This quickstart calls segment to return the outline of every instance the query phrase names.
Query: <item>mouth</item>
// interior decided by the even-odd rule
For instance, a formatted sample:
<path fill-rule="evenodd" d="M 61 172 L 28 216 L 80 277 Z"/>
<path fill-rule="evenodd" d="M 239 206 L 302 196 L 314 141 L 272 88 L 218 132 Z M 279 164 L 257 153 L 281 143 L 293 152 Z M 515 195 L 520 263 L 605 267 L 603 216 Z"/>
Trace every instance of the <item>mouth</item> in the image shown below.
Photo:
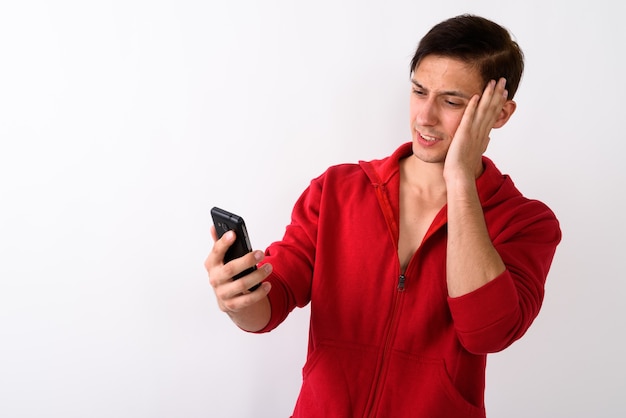
<path fill-rule="evenodd" d="M 419 132 L 418 131 L 418 135 L 424 140 L 428 142 L 434 142 L 438 140 L 439 138 L 432 136 L 426 135 Z"/>
<path fill-rule="evenodd" d="M 434 143 L 442 140 L 442 137 L 437 135 L 428 135 L 416 129 L 417 138 L 424 143 L 429 144 L 434 144 Z"/>

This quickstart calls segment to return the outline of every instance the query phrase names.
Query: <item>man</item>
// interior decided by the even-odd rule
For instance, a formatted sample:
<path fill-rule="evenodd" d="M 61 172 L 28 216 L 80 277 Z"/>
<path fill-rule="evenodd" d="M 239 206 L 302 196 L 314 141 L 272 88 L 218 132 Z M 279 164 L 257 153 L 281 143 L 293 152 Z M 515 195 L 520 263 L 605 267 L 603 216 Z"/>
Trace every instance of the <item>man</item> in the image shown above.
<path fill-rule="evenodd" d="M 267 332 L 279 325 L 293 308 L 311 303 L 310 340 L 301 389 L 293 417 L 485 417 L 484 396 L 486 355 L 506 348 L 525 333 L 539 311 L 543 298 L 545 280 L 561 235 L 557 218 L 543 203 L 525 198 L 484 154 L 491 130 L 505 125 L 517 107 L 513 99 L 523 72 L 523 53 L 504 28 L 479 16 L 461 15 L 434 26 L 420 42 L 411 64 L 410 124 L 413 141 L 401 146 L 392 156 L 379 160 L 334 166 L 312 182 L 296 204 L 283 240 L 224 265 L 223 255 L 234 239 L 232 232 L 216 242 L 205 263 L 219 305 L 241 329 L 253 332 Z M 258 262 L 259 270 L 234 282 L 231 277 Z M 245 290 L 260 282 L 260 288 L 252 292 Z"/>

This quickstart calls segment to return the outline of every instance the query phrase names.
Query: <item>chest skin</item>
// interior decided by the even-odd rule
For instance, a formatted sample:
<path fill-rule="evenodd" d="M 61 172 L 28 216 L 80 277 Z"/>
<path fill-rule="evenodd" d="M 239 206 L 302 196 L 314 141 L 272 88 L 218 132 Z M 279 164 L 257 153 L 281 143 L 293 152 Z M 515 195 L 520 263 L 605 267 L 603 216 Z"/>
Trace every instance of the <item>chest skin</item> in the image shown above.
<path fill-rule="evenodd" d="M 411 182 L 403 162 L 401 162 L 399 193 L 399 226 L 398 255 L 402 272 L 406 271 L 406 269 L 413 255 L 420 246 L 435 217 L 446 203 L 446 198 L 445 189 L 428 192 L 421 188 Z"/>

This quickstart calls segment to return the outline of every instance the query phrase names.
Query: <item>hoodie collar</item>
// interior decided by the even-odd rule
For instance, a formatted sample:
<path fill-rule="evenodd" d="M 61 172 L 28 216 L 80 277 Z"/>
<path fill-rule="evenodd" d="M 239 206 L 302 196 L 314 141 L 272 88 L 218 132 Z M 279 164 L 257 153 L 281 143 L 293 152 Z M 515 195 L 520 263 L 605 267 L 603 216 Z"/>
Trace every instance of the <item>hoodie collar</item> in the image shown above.
<path fill-rule="evenodd" d="M 408 142 L 401 145 L 391 156 L 381 159 L 369 161 L 359 161 L 359 165 L 361 166 L 370 180 L 375 185 L 386 185 L 390 180 L 392 178 L 399 173 L 399 161 L 404 158 L 409 157 L 412 153 L 412 142 Z"/>
<path fill-rule="evenodd" d="M 359 161 L 359 164 L 367 175 L 373 185 L 387 185 L 392 178 L 399 174 L 399 163 L 401 159 L 408 157 L 412 155 L 412 143 L 408 142 L 403 144 L 391 155 L 385 158 L 369 161 Z M 503 185 L 506 182 L 512 183 L 509 177 L 501 173 L 492 160 L 484 156 L 482 158 L 484 168 L 483 172 L 476 181 L 479 197 L 481 202 L 485 202 L 495 194 Z"/>

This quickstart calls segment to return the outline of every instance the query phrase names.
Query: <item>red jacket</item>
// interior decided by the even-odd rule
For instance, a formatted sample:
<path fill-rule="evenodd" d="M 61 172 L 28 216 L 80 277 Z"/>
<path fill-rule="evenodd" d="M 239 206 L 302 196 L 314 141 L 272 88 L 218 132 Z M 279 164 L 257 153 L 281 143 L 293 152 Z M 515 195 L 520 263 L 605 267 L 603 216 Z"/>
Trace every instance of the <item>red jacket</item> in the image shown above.
<path fill-rule="evenodd" d="M 266 262 L 273 263 L 272 289 L 269 295 L 272 311 L 271 321 L 262 332 L 270 331 L 281 323 L 296 306 L 302 307 L 311 302 L 310 336 L 307 360 L 303 370 L 303 383 L 293 417 L 345 418 L 350 417 L 409 417 L 444 418 L 485 416 L 484 399 L 486 354 L 504 349 L 524 334 L 538 313 L 543 299 L 545 280 L 561 235 L 557 218 L 543 203 L 523 197 L 508 176 L 503 176 L 489 159 L 484 158 L 485 171 L 476 181 L 490 236 L 507 268 L 500 276 L 476 291 L 458 298 L 448 298 L 446 283 L 446 207 L 440 211 L 405 271 L 401 272 L 397 253 L 399 196 L 399 160 L 411 154 L 409 143 L 403 145 L 390 157 L 381 160 L 334 166 L 313 181 L 297 202 L 283 240 L 268 246 Z"/>

